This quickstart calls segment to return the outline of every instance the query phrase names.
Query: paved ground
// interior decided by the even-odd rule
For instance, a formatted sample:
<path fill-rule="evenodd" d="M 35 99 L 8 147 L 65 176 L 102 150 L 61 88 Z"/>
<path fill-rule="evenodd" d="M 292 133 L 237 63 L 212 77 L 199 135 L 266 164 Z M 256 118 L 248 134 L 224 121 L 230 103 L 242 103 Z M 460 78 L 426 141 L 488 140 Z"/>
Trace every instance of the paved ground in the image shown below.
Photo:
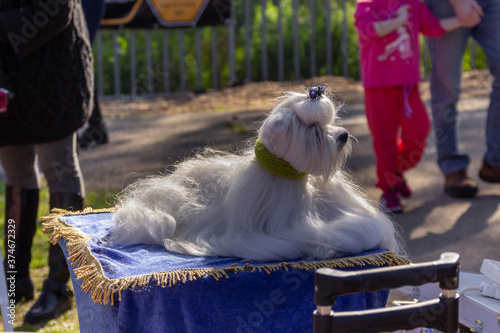
<path fill-rule="evenodd" d="M 406 201 L 407 213 L 395 217 L 397 224 L 401 226 L 406 239 L 410 258 L 416 262 L 436 259 L 442 251 L 453 251 L 461 253 L 463 271 L 478 271 L 484 257 L 500 261 L 500 185 L 491 185 L 480 181 L 477 176 L 484 150 L 484 126 L 488 100 L 484 97 L 464 100 L 460 105 L 461 112 L 460 135 L 461 149 L 471 155 L 470 175 L 480 183 L 480 193 L 477 198 L 461 200 L 449 198 L 443 191 L 443 180 L 435 163 L 435 150 L 433 138 L 429 139 L 428 147 L 422 162 L 417 168 L 408 173 L 408 181 L 414 192 L 413 198 Z M 81 163 L 88 189 L 121 189 L 135 179 L 164 172 L 171 163 L 189 155 L 197 147 L 211 146 L 221 149 L 233 149 L 242 145 L 243 140 L 251 136 L 267 110 L 230 113 L 195 113 L 159 116 L 147 116 L 107 119 L 107 125 L 110 132 L 110 144 L 81 152 Z M 378 199 L 380 193 L 374 186 L 374 161 L 369 132 L 364 118 L 362 104 L 345 105 L 342 115 L 344 125 L 359 141 L 347 165 L 371 197 Z"/>

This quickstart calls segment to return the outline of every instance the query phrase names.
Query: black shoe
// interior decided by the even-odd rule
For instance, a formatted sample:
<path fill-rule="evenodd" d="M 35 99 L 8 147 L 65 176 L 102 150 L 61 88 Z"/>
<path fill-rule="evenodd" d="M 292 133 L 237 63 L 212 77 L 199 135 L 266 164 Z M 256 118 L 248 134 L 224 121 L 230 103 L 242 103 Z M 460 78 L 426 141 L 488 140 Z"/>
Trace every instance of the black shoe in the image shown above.
<path fill-rule="evenodd" d="M 468 198 L 476 196 L 478 189 L 477 183 L 474 180 L 467 176 L 466 170 L 461 170 L 456 172 L 445 175 L 445 192 L 449 194 L 450 196 L 458 198 Z"/>
<path fill-rule="evenodd" d="M 99 124 L 90 124 L 78 137 L 78 144 L 81 149 L 87 148 L 91 146 L 97 146 L 108 143 L 108 136 L 107 131 L 103 123 Z"/>
<path fill-rule="evenodd" d="M 25 316 L 24 323 L 27 324 L 35 325 L 58 317 L 71 308 L 72 304 L 71 300 L 73 296 L 73 294 L 69 288 L 65 285 L 59 288 L 50 288 L 50 281 L 46 280 L 44 283 L 44 288 L 40 296 L 33 306 Z"/>

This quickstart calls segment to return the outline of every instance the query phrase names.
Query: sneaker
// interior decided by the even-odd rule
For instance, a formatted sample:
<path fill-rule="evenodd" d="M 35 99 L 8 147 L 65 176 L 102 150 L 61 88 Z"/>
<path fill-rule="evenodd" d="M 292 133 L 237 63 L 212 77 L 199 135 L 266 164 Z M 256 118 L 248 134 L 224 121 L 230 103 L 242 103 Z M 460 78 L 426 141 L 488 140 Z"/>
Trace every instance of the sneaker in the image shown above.
<path fill-rule="evenodd" d="M 500 183 L 500 167 L 496 167 L 489 164 L 485 161 L 483 161 L 483 164 L 479 174 L 480 179 L 486 182 L 493 183 Z"/>
<path fill-rule="evenodd" d="M 403 213 L 403 207 L 399 199 L 399 191 L 395 188 L 393 188 L 389 190 L 384 192 L 380 200 L 380 203 L 384 209 L 388 212 L 395 213 Z"/>
<path fill-rule="evenodd" d="M 462 170 L 445 175 L 445 192 L 453 197 L 460 198 L 467 198 L 474 197 L 478 191 L 478 187 L 476 182 L 468 176 L 465 170 Z"/>
<path fill-rule="evenodd" d="M 404 179 L 403 178 L 403 182 L 396 186 L 396 188 L 400 195 L 404 198 L 409 198 L 412 194 L 411 190 L 410 189 Z"/>

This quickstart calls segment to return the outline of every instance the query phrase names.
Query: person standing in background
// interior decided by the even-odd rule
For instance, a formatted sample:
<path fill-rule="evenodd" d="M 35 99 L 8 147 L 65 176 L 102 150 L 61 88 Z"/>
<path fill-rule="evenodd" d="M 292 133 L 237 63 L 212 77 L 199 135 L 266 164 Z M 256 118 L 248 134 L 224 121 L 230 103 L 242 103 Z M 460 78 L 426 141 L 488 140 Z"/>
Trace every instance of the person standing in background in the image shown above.
<path fill-rule="evenodd" d="M 108 141 L 108 134 L 102 116 L 97 91 L 95 88 L 94 95 L 94 99 L 92 112 L 87 126 L 82 133 L 78 134 L 78 143 L 80 148 L 88 148 L 94 144 L 97 145 L 106 144 Z M 89 32 L 90 43 L 93 44 L 96 34 L 100 26 L 100 23 L 104 15 L 106 5 L 104 0 L 82 0 L 82 5 L 85 15 Z"/>
<path fill-rule="evenodd" d="M 15 271 L 15 301 L 34 299 L 34 289 L 29 270 L 32 242 L 36 229 L 40 182 L 39 165 L 46 179 L 50 194 L 50 207 L 72 210 L 82 210 L 85 191 L 83 179 L 76 150 L 76 132 L 89 118 L 94 88 L 92 51 L 82 7 L 79 0 L 56 1 L 52 0 L 1 0 L 0 5 L 0 87 L 10 91 L 10 98 L 6 107 L 0 115 L 0 159 L 5 172 L 6 195 L 5 216 L 5 254 L 4 265 L 7 271 Z M 67 261 L 58 244 L 50 246 L 48 262 L 49 273 L 43 284 L 42 293 L 24 318 L 25 323 L 36 324 L 56 317 L 71 307 L 72 294 L 67 284 L 70 276 Z"/>
<path fill-rule="evenodd" d="M 434 0 L 425 2 L 437 17 L 448 17 L 456 15 L 464 27 L 438 38 L 428 38 L 428 44 L 432 63 L 431 82 L 431 102 L 433 121 L 438 158 L 437 163 L 445 178 L 444 191 L 452 197 L 462 198 L 473 197 L 479 192 L 477 182 L 468 176 L 467 170 L 470 160 L 467 155 L 459 152 L 458 145 L 458 115 L 456 105 L 459 99 L 463 58 L 469 38 L 473 37 L 483 49 L 486 55 L 489 69 L 493 77 L 492 89 L 486 124 L 486 139 L 487 145 L 482 166 L 479 172 L 479 178 L 486 182 L 500 183 L 500 0 Z"/>
<path fill-rule="evenodd" d="M 389 1 L 385 0 L 358 0 L 355 16 L 355 24 L 358 34 L 361 51 L 361 67 L 365 99 L 365 109 L 368 123 L 372 136 L 376 158 L 377 180 L 376 186 L 383 191 L 380 202 L 387 211 L 394 213 L 402 213 L 403 209 L 400 199 L 411 197 L 411 191 L 404 178 L 404 172 L 416 166 L 423 154 L 430 125 L 426 110 L 419 93 L 418 82 L 421 81 L 419 69 L 420 59 L 418 33 L 428 36 L 439 36 L 459 27 L 458 19 L 452 17 L 440 20 L 433 15 L 423 2 L 416 0 Z"/>

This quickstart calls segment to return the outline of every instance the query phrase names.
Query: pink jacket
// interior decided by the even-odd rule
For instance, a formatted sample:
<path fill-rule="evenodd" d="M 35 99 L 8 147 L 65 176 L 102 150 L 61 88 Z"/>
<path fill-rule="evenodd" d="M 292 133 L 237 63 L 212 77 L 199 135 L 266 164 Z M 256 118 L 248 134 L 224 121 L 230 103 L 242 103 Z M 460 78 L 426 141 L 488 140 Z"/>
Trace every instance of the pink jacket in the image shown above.
<path fill-rule="evenodd" d="M 364 87 L 371 87 L 390 86 L 412 84 L 421 81 L 419 66 L 420 52 L 418 38 L 419 32 L 429 37 L 438 37 L 447 32 L 442 27 L 438 19 L 431 12 L 426 5 L 418 0 L 358 0 L 355 16 L 355 26 L 358 32 L 359 42 L 361 53 L 361 68 Z M 401 6 L 406 4 L 410 5 L 408 22 L 403 26 L 383 37 L 378 37 L 374 28 L 374 23 L 396 17 L 396 10 Z"/>

